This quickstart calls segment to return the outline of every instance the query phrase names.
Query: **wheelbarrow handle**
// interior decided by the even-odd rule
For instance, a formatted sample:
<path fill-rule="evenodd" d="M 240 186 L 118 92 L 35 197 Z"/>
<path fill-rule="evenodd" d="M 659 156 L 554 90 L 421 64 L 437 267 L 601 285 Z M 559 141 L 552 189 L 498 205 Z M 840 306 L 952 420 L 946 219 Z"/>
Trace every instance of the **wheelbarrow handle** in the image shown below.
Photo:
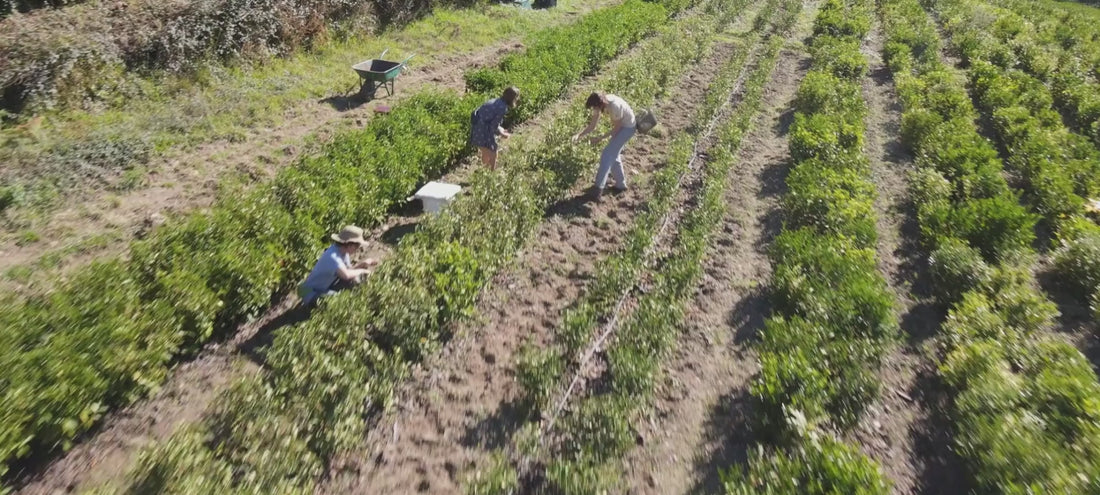
<path fill-rule="evenodd" d="M 400 65 L 404 66 L 407 62 L 415 56 L 415 54 L 408 56 L 407 58 L 402 61 Z"/>

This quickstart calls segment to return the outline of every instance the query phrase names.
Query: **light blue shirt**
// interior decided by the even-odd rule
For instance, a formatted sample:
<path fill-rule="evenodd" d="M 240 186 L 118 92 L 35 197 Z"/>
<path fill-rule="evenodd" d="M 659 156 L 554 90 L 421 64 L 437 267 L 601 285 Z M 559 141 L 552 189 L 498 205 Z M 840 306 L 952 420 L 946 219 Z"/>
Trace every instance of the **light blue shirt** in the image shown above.
<path fill-rule="evenodd" d="M 338 279 L 338 270 L 342 267 L 346 269 L 350 267 L 350 256 L 341 253 L 337 245 L 333 244 L 325 250 L 302 285 L 309 292 L 303 296 L 303 303 L 308 304 L 321 295 L 327 293 Z"/>

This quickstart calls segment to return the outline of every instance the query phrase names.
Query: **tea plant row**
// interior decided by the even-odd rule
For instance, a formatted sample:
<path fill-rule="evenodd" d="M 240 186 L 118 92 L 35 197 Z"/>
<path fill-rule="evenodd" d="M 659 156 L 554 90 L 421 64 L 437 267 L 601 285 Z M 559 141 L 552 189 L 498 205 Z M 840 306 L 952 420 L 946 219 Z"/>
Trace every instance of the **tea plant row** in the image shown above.
<path fill-rule="evenodd" d="M 904 107 L 902 135 L 917 158 L 918 171 L 912 176 L 911 187 L 925 247 L 930 254 L 930 274 L 936 298 L 950 309 L 940 332 L 940 374 L 949 388 L 954 446 L 980 491 L 991 493 L 1090 493 L 1097 489 L 1097 451 L 1100 387 L 1088 361 L 1076 349 L 1045 334 L 1058 312 L 1037 289 L 1031 273 L 1033 230 L 1037 218 L 1019 204 L 1001 174 L 1002 165 L 993 146 L 978 135 L 975 123 L 978 116 L 967 94 L 964 77 L 940 61 L 941 40 L 933 23 L 916 0 L 883 0 L 880 11 L 888 36 L 885 52 Z"/>
<path fill-rule="evenodd" d="M 1100 285 L 1100 230 L 1086 208 L 1086 201 L 1100 196 L 1100 154 L 1086 137 L 1073 133 L 1065 127 L 1051 88 L 1065 82 L 1065 78 L 1052 76 L 1053 66 L 1049 54 L 1052 48 L 1030 40 L 1037 37 L 1034 25 L 1009 11 L 971 2 L 945 2 L 937 3 L 942 18 L 946 19 L 953 46 L 961 53 L 966 64 L 973 95 L 984 115 L 989 119 L 1004 154 L 1006 166 L 1025 186 L 1025 198 L 1061 247 L 1055 255 L 1055 266 L 1062 282 L 1087 303 L 1090 297 L 1097 298 Z M 1005 46 L 1023 50 L 1011 57 L 1001 55 Z"/>
<path fill-rule="evenodd" d="M 773 312 L 762 330 L 758 345 L 762 369 L 751 388 L 759 420 L 756 429 L 762 443 L 745 468 L 735 467 L 723 474 L 727 493 L 887 493 L 889 485 L 874 462 L 832 437 L 831 431 L 851 428 L 880 391 L 877 369 L 883 355 L 897 337 L 895 298 L 876 266 L 876 213 L 873 204 L 876 194 L 868 160 L 863 154 L 865 106 L 860 84 L 868 68 L 860 47 L 871 26 L 871 13 L 866 2 L 859 0 L 826 0 L 815 21 L 813 38 L 810 42 L 811 67 L 796 93 L 789 145 L 794 165 L 786 179 L 788 191 L 782 200 L 784 227 L 768 251 L 774 268 L 771 289 Z"/>
<path fill-rule="evenodd" d="M 635 297 L 632 307 L 607 345 L 605 377 L 606 384 L 581 396 L 547 434 L 552 440 L 543 457 L 548 482 L 564 493 L 594 493 L 614 486 L 621 474 L 621 461 L 636 443 L 637 435 L 632 427 L 640 421 L 659 381 L 663 363 L 670 357 L 676 346 L 687 305 L 694 293 L 711 237 L 726 211 L 725 188 L 741 140 L 759 107 L 763 91 L 784 41 L 784 33 L 798 16 L 799 2 L 770 2 L 764 8 L 766 13 L 777 9 L 777 31 L 768 34 L 754 67 L 747 73 L 742 92 L 743 98 L 709 151 L 701 173 L 699 188 L 691 202 L 691 209 L 679 220 L 677 236 L 669 242 L 669 251 L 657 260 L 653 272 L 647 275 L 647 291 Z M 711 93 L 729 94 L 729 88 Z"/>
<path fill-rule="evenodd" d="M 681 189 L 682 182 L 691 171 L 696 149 L 688 138 L 682 135 L 673 139 L 665 165 L 650 180 L 651 193 L 644 210 L 634 221 L 619 252 L 600 262 L 595 281 L 585 294 L 564 313 L 563 329 L 556 335 L 556 345 L 540 350 L 530 345 L 522 350 L 517 367 L 517 375 L 529 414 L 535 419 L 541 415 L 545 422 L 528 422 L 515 438 L 510 452 L 498 454 L 492 465 L 474 474 L 465 486 L 467 493 L 481 494 L 525 492 L 533 488 L 519 486 L 519 480 L 531 480 L 534 457 L 541 454 L 543 440 L 552 433 L 554 422 L 562 411 L 576 383 L 570 381 L 592 355 L 592 350 L 581 355 L 582 347 L 595 345 L 599 317 L 610 317 L 618 300 L 637 282 Z M 586 493 L 614 486 L 619 479 L 617 470 L 606 462 L 596 463 L 590 458 L 585 462 L 551 466 L 545 473 L 547 484 L 565 493 Z M 719 114 L 732 92 L 753 43 L 751 40 L 726 62 L 719 76 L 707 89 L 706 99 L 697 110 L 690 128 L 696 129 L 722 118 Z M 612 421 L 615 426 L 622 426 L 632 418 L 619 414 L 618 421 L 594 418 L 592 434 L 599 437 L 600 449 L 615 449 L 622 444 L 603 444 L 624 430 L 605 431 L 602 427 Z M 711 18 L 709 28 L 702 33 L 706 47 L 714 42 L 714 33 L 729 23 L 733 15 Z M 774 12 L 776 1 L 769 1 L 760 12 L 755 25 L 759 29 Z M 594 415 L 616 414 L 611 410 L 596 408 L 589 411 Z M 743 1 L 726 11 L 736 15 L 746 5 Z M 748 38 L 757 39 L 759 34 L 755 28 Z M 581 450 L 592 444 L 585 443 L 573 445 Z M 623 405 L 621 401 L 613 401 L 605 405 Z M 696 57 L 704 57 L 703 50 L 698 50 Z"/>
<path fill-rule="evenodd" d="M 1029 2 L 1018 0 L 997 0 L 991 3 L 1012 10 L 1017 16 L 996 15 L 996 21 L 989 24 L 986 33 L 975 35 L 975 41 L 983 44 L 995 36 L 1008 41 L 1002 48 L 995 48 L 998 65 L 1020 67 L 1050 85 L 1056 105 L 1068 114 L 1068 124 L 1076 131 L 1092 138 L 1096 145 L 1100 146 L 1100 32 L 1096 27 L 1096 16 L 1082 16 L 1076 11 L 1067 10 L 1055 2 Z"/>
<path fill-rule="evenodd" d="M 93 264 L 62 283 L 50 294 L 0 306 L 0 363 L 4 368 L 0 433 L 0 464 L 5 465 L 30 453 L 41 454 L 68 443 L 93 425 L 106 410 L 136 399 L 163 381 L 172 361 L 195 352 L 205 342 L 221 336 L 261 310 L 301 279 L 328 234 L 347 222 L 372 227 L 427 178 L 439 176 L 471 153 L 467 143 L 469 113 L 490 94 L 425 91 L 403 101 L 388 114 L 372 120 L 366 128 L 339 135 L 319 153 L 281 171 L 271 183 L 239 197 L 223 197 L 209 210 L 174 219 L 145 239 L 132 243 L 128 259 Z M 515 80 L 535 81 L 523 90 L 532 97 L 521 116 L 531 116 L 584 77 L 666 22 L 668 11 L 661 5 L 631 0 L 623 4 L 591 13 L 576 24 L 535 33 L 526 52 L 508 57 L 501 69 Z M 525 60 L 539 60 L 564 69 L 530 76 L 541 69 Z"/>
<path fill-rule="evenodd" d="M 590 170 L 595 158 L 592 148 L 570 144 L 571 133 L 587 118 L 580 101 L 576 101 L 547 127 L 546 137 L 532 148 L 515 150 L 506 156 L 501 173 L 477 170 L 465 195 L 442 214 L 424 220 L 418 230 L 404 239 L 396 251 L 360 289 L 336 296 L 319 307 L 309 321 L 280 331 L 265 357 L 266 374 L 236 383 L 200 423 L 143 454 L 126 490 L 130 492 L 219 492 L 230 490 L 282 493 L 310 492 L 324 465 L 338 453 L 355 448 L 363 438 L 371 414 L 386 406 L 394 388 L 405 377 L 410 366 L 441 345 L 455 323 L 474 311 L 476 296 L 531 236 L 548 206 L 564 199 L 573 184 Z M 697 24 L 695 15 L 662 28 L 662 35 L 647 42 L 602 81 L 601 87 L 645 106 L 666 91 L 669 82 L 681 74 L 677 58 L 699 49 L 697 37 L 689 35 Z M 721 12 L 725 4 L 714 2 Z"/>

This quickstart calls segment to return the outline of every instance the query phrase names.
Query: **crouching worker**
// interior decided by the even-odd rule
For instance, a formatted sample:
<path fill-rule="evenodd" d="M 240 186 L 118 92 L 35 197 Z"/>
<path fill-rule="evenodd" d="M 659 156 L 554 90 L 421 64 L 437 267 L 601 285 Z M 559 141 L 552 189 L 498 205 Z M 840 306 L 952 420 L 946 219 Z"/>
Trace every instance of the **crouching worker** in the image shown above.
<path fill-rule="evenodd" d="M 607 115 L 612 124 L 610 132 L 589 139 L 592 144 L 597 144 L 610 137 L 601 154 L 593 195 L 599 201 L 607 184 L 609 173 L 616 183 L 614 189 L 618 192 L 625 191 L 627 187 L 621 154 L 628 141 L 635 135 L 636 116 L 628 103 L 616 95 L 594 92 L 588 98 L 584 106 L 591 111 L 588 126 L 572 138 L 575 143 L 595 130 L 602 115 Z"/>
<path fill-rule="evenodd" d="M 302 306 L 312 307 L 318 299 L 357 285 L 365 275 L 371 273 L 367 268 L 377 263 L 372 258 L 353 265 L 351 259 L 367 242 L 364 238 L 362 229 L 355 226 L 346 226 L 338 233 L 331 236 L 333 244 L 325 250 L 306 279 L 299 287 L 298 291 Z"/>

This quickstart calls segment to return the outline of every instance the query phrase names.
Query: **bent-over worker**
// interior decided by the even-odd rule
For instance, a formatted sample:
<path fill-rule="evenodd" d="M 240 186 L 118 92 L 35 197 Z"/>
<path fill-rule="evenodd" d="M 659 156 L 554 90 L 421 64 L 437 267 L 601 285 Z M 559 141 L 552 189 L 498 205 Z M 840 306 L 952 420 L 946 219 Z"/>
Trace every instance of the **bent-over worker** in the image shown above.
<path fill-rule="evenodd" d="M 330 237 L 334 243 L 323 252 L 310 273 L 298 289 L 304 306 L 312 306 L 319 298 L 332 295 L 339 291 L 349 288 L 359 283 L 362 277 L 370 273 L 368 268 L 377 262 L 370 258 L 353 265 L 351 259 L 367 242 L 363 236 L 363 229 L 350 225 Z"/>
<path fill-rule="evenodd" d="M 495 170 L 498 146 L 496 139 L 497 135 L 507 138 L 511 136 L 501 125 L 508 110 L 516 107 L 519 101 L 519 90 L 515 87 L 506 88 L 501 97 L 490 100 L 482 105 L 471 114 L 471 134 L 470 141 L 472 145 L 478 147 L 480 160 L 492 170 Z"/>
<path fill-rule="evenodd" d="M 610 137 L 609 142 L 602 151 L 595 186 L 595 199 L 600 198 L 606 185 L 609 172 L 617 184 L 613 187 L 617 192 L 625 191 L 627 187 L 625 174 L 622 165 L 621 153 L 626 144 L 635 134 L 636 121 L 634 112 L 627 102 L 616 95 L 594 92 L 587 99 L 585 107 L 593 112 L 586 128 L 572 138 L 575 142 L 594 131 L 598 124 L 601 114 L 607 115 L 611 121 L 612 127 L 608 133 L 590 138 L 590 142 L 595 144 Z"/>

